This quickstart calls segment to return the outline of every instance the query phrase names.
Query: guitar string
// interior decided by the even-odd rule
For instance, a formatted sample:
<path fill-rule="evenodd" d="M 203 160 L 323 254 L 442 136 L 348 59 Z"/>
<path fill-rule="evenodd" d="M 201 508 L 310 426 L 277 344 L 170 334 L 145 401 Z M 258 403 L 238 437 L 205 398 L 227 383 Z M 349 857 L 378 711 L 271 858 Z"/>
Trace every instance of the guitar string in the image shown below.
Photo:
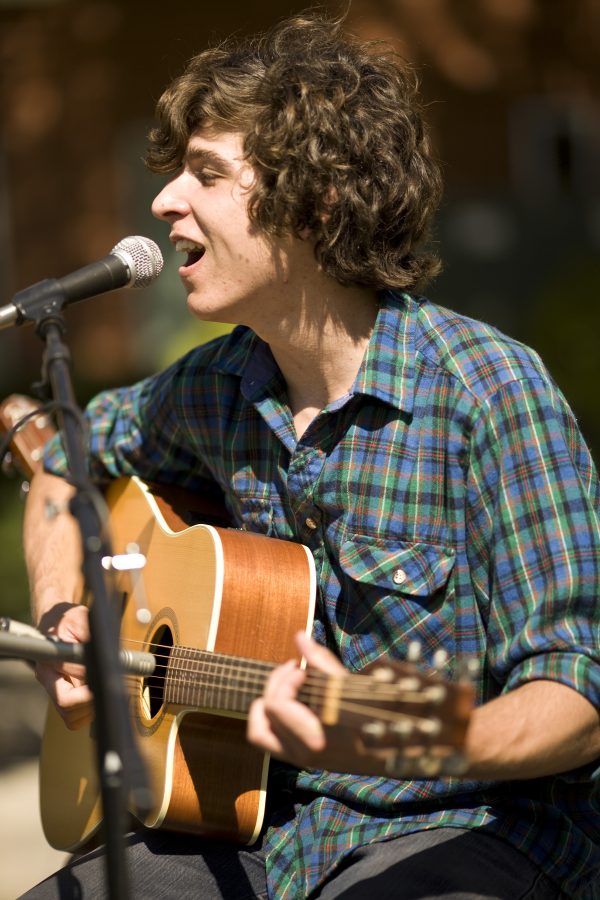
<path fill-rule="evenodd" d="M 370 705 L 364 706 L 355 702 L 353 703 L 346 700 L 340 699 L 337 705 L 337 709 L 344 712 L 356 714 L 364 718 L 374 717 L 375 716 L 379 719 L 386 719 L 391 723 L 396 723 L 400 720 L 407 722 L 412 722 L 417 723 L 426 720 L 430 720 L 431 717 L 422 716 L 418 716 L 408 713 L 400 712 Z M 255 698 L 256 694 L 246 691 L 242 691 L 241 694 L 248 693 L 251 699 Z M 198 706 L 210 710 L 211 706 L 204 707 L 198 702 Z M 309 702 L 315 698 L 307 698 Z M 184 706 L 187 704 L 179 704 Z"/>
<path fill-rule="evenodd" d="M 261 694 L 264 686 L 264 680 L 257 679 L 253 681 L 245 680 L 243 684 L 234 685 L 218 683 L 206 672 L 195 673 L 191 670 L 185 670 L 182 677 L 171 677 L 167 674 L 152 676 L 154 687 L 162 684 L 174 689 L 185 687 L 199 690 L 205 689 L 255 698 Z M 374 694 L 372 690 L 365 690 L 362 685 L 357 686 L 350 683 L 346 684 L 346 679 L 342 678 L 340 684 L 345 699 L 356 701 L 362 699 L 372 702 L 374 698 L 381 703 L 399 703 L 416 705 L 425 703 L 433 706 L 431 698 L 424 692 L 387 689 Z M 311 700 L 322 699 L 330 693 L 327 676 L 317 677 L 311 679 L 307 678 L 300 689 L 302 693 L 311 693 Z M 130 682 L 142 681 L 145 676 L 137 676 L 128 672 L 124 678 Z M 200 677 L 189 677 L 195 674 Z"/>
<path fill-rule="evenodd" d="M 206 688 L 228 691 L 242 691 L 259 697 L 265 685 L 265 679 L 237 674 L 229 676 L 220 672 L 185 669 L 177 669 L 165 674 L 150 676 L 156 686 L 166 682 L 174 688 L 188 687 Z M 416 705 L 426 703 L 433 705 L 440 701 L 423 690 L 409 689 L 399 686 L 388 686 L 384 688 L 376 681 L 369 682 L 368 686 L 363 683 L 357 684 L 350 678 L 342 677 L 339 681 L 339 688 L 345 696 L 355 699 L 376 700 L 381 703 L 400 703 Z M 307 675 L 301 688 L 318 692 L 323 698 L 332 692 L 331 679 L 324 675 Z M 217 675 L 221 678 L 231 677 L 238 684 L 228 684 L 215 681 Z M 141 678 L 140 676 L 129 675 L 125 677 Z"/>
<path fill-rule="evenodd" d="M 162 671 L 152 673 L 149 677 L 157 681 L 169 679 L 174 683 L 176 676 L 182 675 L 176 683 L 180 684 L 184 683 L 193 684 L 198 680 L 192 676 L 199 676 L 204 679 L 205 686 L 211 684 L 210 677 L 230 678 L 241 680 L 248 686 L 253 684 L 262 688 L 265 682 L 265 677 L 276 667 L 271 663 L 260 663 L 255 666 L 253 662 L 246 666 L 210 659 L 207 651 L 203 651 L 208 654 L 202 659 L 190 659 L 174 664 L 171 654 L 164 654 L 164 667 L 167 671 L 163 675 Z M 353 694 L 371 697 L 374 689 L 379 699 L 392 701 L 405 694 L 407 699 L 417 697 L 432 699 L 425 691 L 420 694 L 418 688 L 402 686 L 402 680 L 414 681 L 414 676 L 404 676 L 398 683 L 384 684 L 376 676 L 347 674 L 339 677 L 345 691 L 349 690 Z M 311 672 L 307 670 L 304 683 L 307 687 L 313 685 L 329 690 L 331 676 L 326 673 Z M 130 673 L 126 673 L 135 677 L 145 677 Z M 262 668 L 263 672 L 255 671 Z"/>
<path fill-rule="evenodd" d="M 203 666 L 168 666 L 168 672 L 142 676 L 127 672 L 125 677 L 131 680 L 136 679 L 151 678 L 154 685 L 167 684 L 174 688 L 181 687 L 208 688 L 214 691 L 221 691 L 258 696 L 264 687 L 266 679 L 238 670 L 232 670 L 233 674 L 223 673 L 223 667 L 208 663 Z M 345 696 L 353 700 L 364 699 L 372 701 L 374 697 L 381 703 L 402 703 L 407 704 L 436 703 L 427 692 L 420 692 L 415 689 L 408 690 L 397 685 L 382 685 L 370 676 L 351 675 L 339 678 L 339 685 Z M 331 693 L 331 677 L 324 673 L 307 673 L 301 689 L 312 691 L 317 696 L 325 697 Z M 215 683 L 215 675 L 230 677 L 234 680 L 238 679 L 238 684 Z M 361 679 L 361 684 L 356 684 L 356 679 Z"/>
<path fill-rule="evenodd" d="M 217 674 L 227 674 L 228 670 L 232 677 L 238 676 L 248 678 L 254 669 L 255 678 L 260 678 L 260 674 L 269 674 L 277 665 L 272 662 L 239 657 L 196 648 L 176 645 L 161 652 L 163 645 L 148 645 L 144 642 L 128 639 L 126 644 L 133 645 L 155 647 L 146 651 L 155 658 L 160 666 L 162 660 L 170 672 L 180 671 L 186 674 L 192 671 L 194 666 L 208 668 Z M 395 680 L 400 681 L 406 679 L 413 681 L 417 679 L 428 687 L 440 686 L 452 690 L 453 684 L 445 682 L 436 682 L 421 672 L 416 672 L 411 668 L 410 672 L 395 675 Z M 373 686 L 379 691 L 384 689 L 385 684 L 377 676 L 366 674 L 348 674 L 340 676 L 345 682 L 352 683 L 352 679 L 360 679 L 362 685 L 356 685 L 356 689 L 365 688 L 367 683 L 372 690 Z M 307 670 L 307 680 L 327 678 L 326 673 L 315 673 Z M 389 687 L 392 692 L 396 685 L 392 682 Z M 177 665 L 173 663 L 174 657 L 178 661 Z M 186 652 L 192 655 L 185 658 Z"/>
<path fill-rule="evenodd" d="M 213 660 L 211 651 L 200 650 L 193 648 L 174 647 L 170 651 L 150 653 L 159 661 L 163 660 L 171 683 L 179 685 L 199 683 L 192 676 L 213 677 L 229 677 L 233 679 L 243 679 L 248 688 L 253 684 L 257 693 L 261 692 L 265 682 L 265 678 L 275 667 L 274 663 L 246 659 L 220 654 Z M 383 702 L 401 701 L 409 703 L 432 702 L 432 697 L 426 693 L 421 693 L 413 687 L 408 688 L 402 685 L 402 680 L 413 681 L 417 678 L 424 679 L 412 673 L 400 676 L 398 682 L 387 685 L 376 677 L 365 674 L 354 675 L 350 674 L 341 676 L 345 693 L 358 697 L 372 698 L 373 688 L 377 691 L 378 698 Z M 304 687 L 317 686 L 325 693 L 329 688 L 331 676 L 321 673 L 307 671 L 304 683 Z M 156 683 L 168 676 L 156 673 L 151 676 Z M 202 686 L 211 686 L 216 689 L 215 683 L 205 679 Z M 186 659 L 180 655 L 182 650 L 194 654 Z M 174 673 L 182 673 L 182 678 L 175 680 Z M 435 686 L 433 682 L 425 682 L 426 688 Z M 173 659 L 177 659 L 179 664 L 174 664 Z M 128 643 L 143 643 L 131 641 Z"/>
<path fill-rule="evenodd" d="M 167 681 L 174 687 L 193 686 L 219 689 L 216 678 L 228 678 L 238 682 L 238 686 L 221 684 L 220 690 L 240 690 L 239 683 L 243 681 L 245 691 L 257 696 L 263 691 L 267 676 L 275 667 L 274 663 L 252 660 L 219 654 L 215 660 L 211 651 L 188 648 L 194 655 L 187 658 L 177 655 L 183 649 L 175 646 L 170 652 L 148 654 L 158 659 L 159 670 L 147 675 L 125 672 L 126 677 L 137 679 L 150 677 L 156 686 Z M 345 694 L 355 699 L 362 698 L 372 700 L 374 690 L 381 703 L 436 703 L 428 688 L 435 687 L 430 681 L 423 692 L 414 687 L 407 688 L 401 681 L 415 681 L 415 674 L 404 675 L 395 683 L 386 684 L 375 676 L 349 673 L 339 676 L 338 680 Z M 320 691 L 323 697 L 330 693 L 332 677 L 326 673 L 307 670 L 302 689 Z M 444 695 L 448 690 L 444 687 Z"/>

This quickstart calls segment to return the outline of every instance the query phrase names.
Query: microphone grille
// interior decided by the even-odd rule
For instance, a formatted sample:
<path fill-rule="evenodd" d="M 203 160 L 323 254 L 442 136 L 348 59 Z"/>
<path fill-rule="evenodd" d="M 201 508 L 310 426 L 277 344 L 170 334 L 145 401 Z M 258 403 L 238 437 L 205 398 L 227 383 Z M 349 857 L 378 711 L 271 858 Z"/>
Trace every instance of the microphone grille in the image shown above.
<path fill-rule="evenodd" d="M 116 244 L 111 253 L 117 255 L 124 260 L 129 267 L 131 272 L 129 286 L 136 288 L 145 287 L 158 277 L 163 267 L 163 258 L 160 250 L 155 242 L 145 236 L 130 236 L 123 239 Z"/>

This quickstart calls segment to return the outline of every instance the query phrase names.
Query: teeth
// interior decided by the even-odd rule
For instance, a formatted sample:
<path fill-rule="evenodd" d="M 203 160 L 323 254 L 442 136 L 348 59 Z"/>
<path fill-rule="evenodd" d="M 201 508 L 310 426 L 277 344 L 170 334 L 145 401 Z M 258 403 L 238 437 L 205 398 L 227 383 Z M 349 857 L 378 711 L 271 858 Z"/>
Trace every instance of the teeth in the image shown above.
<path fill-rule="evenodd" d="M 177 252 L 203 251 L 204 249 L 203 245 L 195 243 L 186 239 L 187 240 L 179 240 L 175 242 L 175 248 Z"/>

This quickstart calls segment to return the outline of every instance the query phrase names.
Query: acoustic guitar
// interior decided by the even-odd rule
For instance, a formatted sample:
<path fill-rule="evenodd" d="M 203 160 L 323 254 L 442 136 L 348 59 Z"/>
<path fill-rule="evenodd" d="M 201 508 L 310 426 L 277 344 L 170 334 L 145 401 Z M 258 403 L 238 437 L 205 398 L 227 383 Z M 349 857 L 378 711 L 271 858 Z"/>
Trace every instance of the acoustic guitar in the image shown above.
<path fill-rule="evenodd" d="M 212 524 L 189 525 L 189 507 L 176 492 L 132 478 L 116 480 L 106 492 L 113 556 L 104 562 L 121 606 L 121 647 L 134 651 L 125 674 L 135 730 L 156 800 L 142 824 L 249 843 L 257 838 L 263 819 L 269 758 L 245 740 L 245 721 L 250 704 L 261 692 L 274 665 L 298 656 L 292 636 L 298 631 L 311 632 L 316 594 L 315 564 L 306 546 Z M 431 777 L 462 772 L 464 741 L 474 696 L 468 678 L 448 684 L 435 670 L 420 670 L 414 663 L 383 662 L 358 675 L 330 676 L 308 669 L 300 697 L 323 721 L 329 746 L 335 749 L 340 771 L 398 777 Z M 40 762 L 40 798 L 42 825 L 48 842 L 57 849 L 76 851 L 92 839 L 102 823 L 92 726 L 70 732 L 50 703 L 43 738 Z M 15 394 L 0 404 L 0 430 L 11 431 L 10 449 L 20 469 L 30 475 L 39 463 L 39 444 L 53 432 L 49 423 L 34 425 L 35 413 L 20 429 L 17 424 L 36 407 L 30 399 Z M 17 651 L 10 630 L 0 635 L 0 655 L 47 660 L 47 651 L 67 657 L 79 647 L 36 637 Z"/>

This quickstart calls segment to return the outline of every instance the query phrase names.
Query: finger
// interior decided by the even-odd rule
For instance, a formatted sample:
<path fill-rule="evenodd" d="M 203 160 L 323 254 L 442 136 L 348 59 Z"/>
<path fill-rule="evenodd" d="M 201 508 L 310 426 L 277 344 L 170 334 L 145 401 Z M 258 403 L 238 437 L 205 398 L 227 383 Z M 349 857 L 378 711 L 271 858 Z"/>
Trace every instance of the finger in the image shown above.
<path fill-rule="evenodd" d="M 87 686 L 76 688 L 58 682 L 57 687 L 57 698 L 54 705 L 69 730 L 75 730 L 92 721 L 94 717 L 94 708 L 92 696 Z"/>
<path fill-rule="evenodd" d="M 247 725 L 247 738 L 250 743 L 275 756 L 280 757 L 283 752 L 283 745 L 273 730 L 264 708 L 264 701 L 260 698 L 252 702 L 250 707 Z"/>
<path fill-rule="evenodd" d="M 91 725 L 95 718 L 93 706 L 83 708 L 74 710 L 58 710 L 64 723 L 68 730 L 75 731 L 87 726 Z"/>
<path fill-rule="evenodd" d="M 87 683 L 87 675 L 85 667 L 81 665 L 73 663 L 64 663 L 54 669 L 64 677 L 72 681 L 73 684 L 82 685 Z"/>
<path fill-rule="evenodd" d="M 298 692 L 305 679 L 305 672 L 291 662 L 275 668 L 268 680 L 262 700 L 261 711 L 267 722 L 271 733 L 282 748 L 288 759 L 292 757 L 296 759 L 308 749 L 316 752 L 325 746 L 325 737 L 320 721 L 307 706 L 297 700 Z"/>
<path fill-rule="evenodd" d="M 40 623 L 40 628 L 47 635 L 53 639 L 68 643 L 81 643 L 89 640 L 89 610 L 80 604 L 59 604 L 47 613 Z M 84 664 L 65 661 L 58 659 L 51 663 L 46 663 L 64 676 L 75 680 L 82 684 L 86 682 L 86 672 Z"/>
<path fill-rule="evenodd" d="M 312 755 L 324 749 L 324 737 L 319 733 L 317 741 L 313 737 L 311 732 L 312 722 L 307 723 L 303 728 L 300 722 L 301 735 L 267 714 L 263 699 L 258 699 L 251 705 L 247 727 L 247 738 L 250 743 L 278 758 L 300 767 L 320 764 Z"/>
<path fill-rule="evenodd" d="M 280 706 L 271 706 L 265 702 L 265 714 L 269 721 L 272 732 L 282 747 L 285 754 L 285 758 L 297 763 L 308 764 L 308 758 L 307 753 L 316 753 L 322 751 L 326 745 L 325 733 L 318 717 L 307 707 L 299 703 L 295 703 L 286 707 Z"/>
<path fill-rule="evenodd" d="M 311 666 L 329 674 L 345 674 L 345 669 L 341 662 L 333 653 L 323 646 L 306 636 L 305 632 L 298 632 L 295 637 L 296 643 L 299 650 L 302 654 L 306 661 L 308 666 Z"/>
<path fill-rule="evenodd" d="M 305 671 L 299 668 L 295 661 L 291 660 L 277 667 L 272 671 L 267 680 L 263 696 L 277 702 L 283 702 L 297 699 L 298 692 L 305 678 Z"/>
<path fill-rule="evenodd" d="M 54 662 L 38 663 L 37 668 L 41 671 L 47 670 L 59 676 L 72 681 L 74 685 L 82 685 L 87 683 L 86 669 L 83 665 L 76 663 L 69 663 L 58 660 Z M 39 679 L 41 683 L 45 685 L 45 680 Z"/>
<path fill-rule="evenodd" d="M 300 762 L 308 749 L 312 751 L 322 749 L 324 738 L 320 724 L 307 707 L 297 701 L 296 697 L 305 677 L 304 671 L 299 670 L 295 662 L 291 661 L 275 668 L 267 681 L 263 697 L 255 701 L 250 708 L 247 731 L 249 741 L 274 755 L 292 762 Z"/>
<path fill-rule="evenodd" d="M 94 715 L 93 698 L 89 687 L 85 684 L 75 684 L 70 680 L 63 677 L 52 668 L 45 666 L 38 666 L 36 670 L 36 677 L 47 691 L 54 706 L 69 728 L 77 728 L 92 720 Z"/>
<path fill-rule="evenodd" d="M 80 604 L 58 603 L 44 614 L 40 620 L 39 629 L 42 633 L 70 642 L 85 642 L 89 640 L 89 613 L 88 608 Z"/>

